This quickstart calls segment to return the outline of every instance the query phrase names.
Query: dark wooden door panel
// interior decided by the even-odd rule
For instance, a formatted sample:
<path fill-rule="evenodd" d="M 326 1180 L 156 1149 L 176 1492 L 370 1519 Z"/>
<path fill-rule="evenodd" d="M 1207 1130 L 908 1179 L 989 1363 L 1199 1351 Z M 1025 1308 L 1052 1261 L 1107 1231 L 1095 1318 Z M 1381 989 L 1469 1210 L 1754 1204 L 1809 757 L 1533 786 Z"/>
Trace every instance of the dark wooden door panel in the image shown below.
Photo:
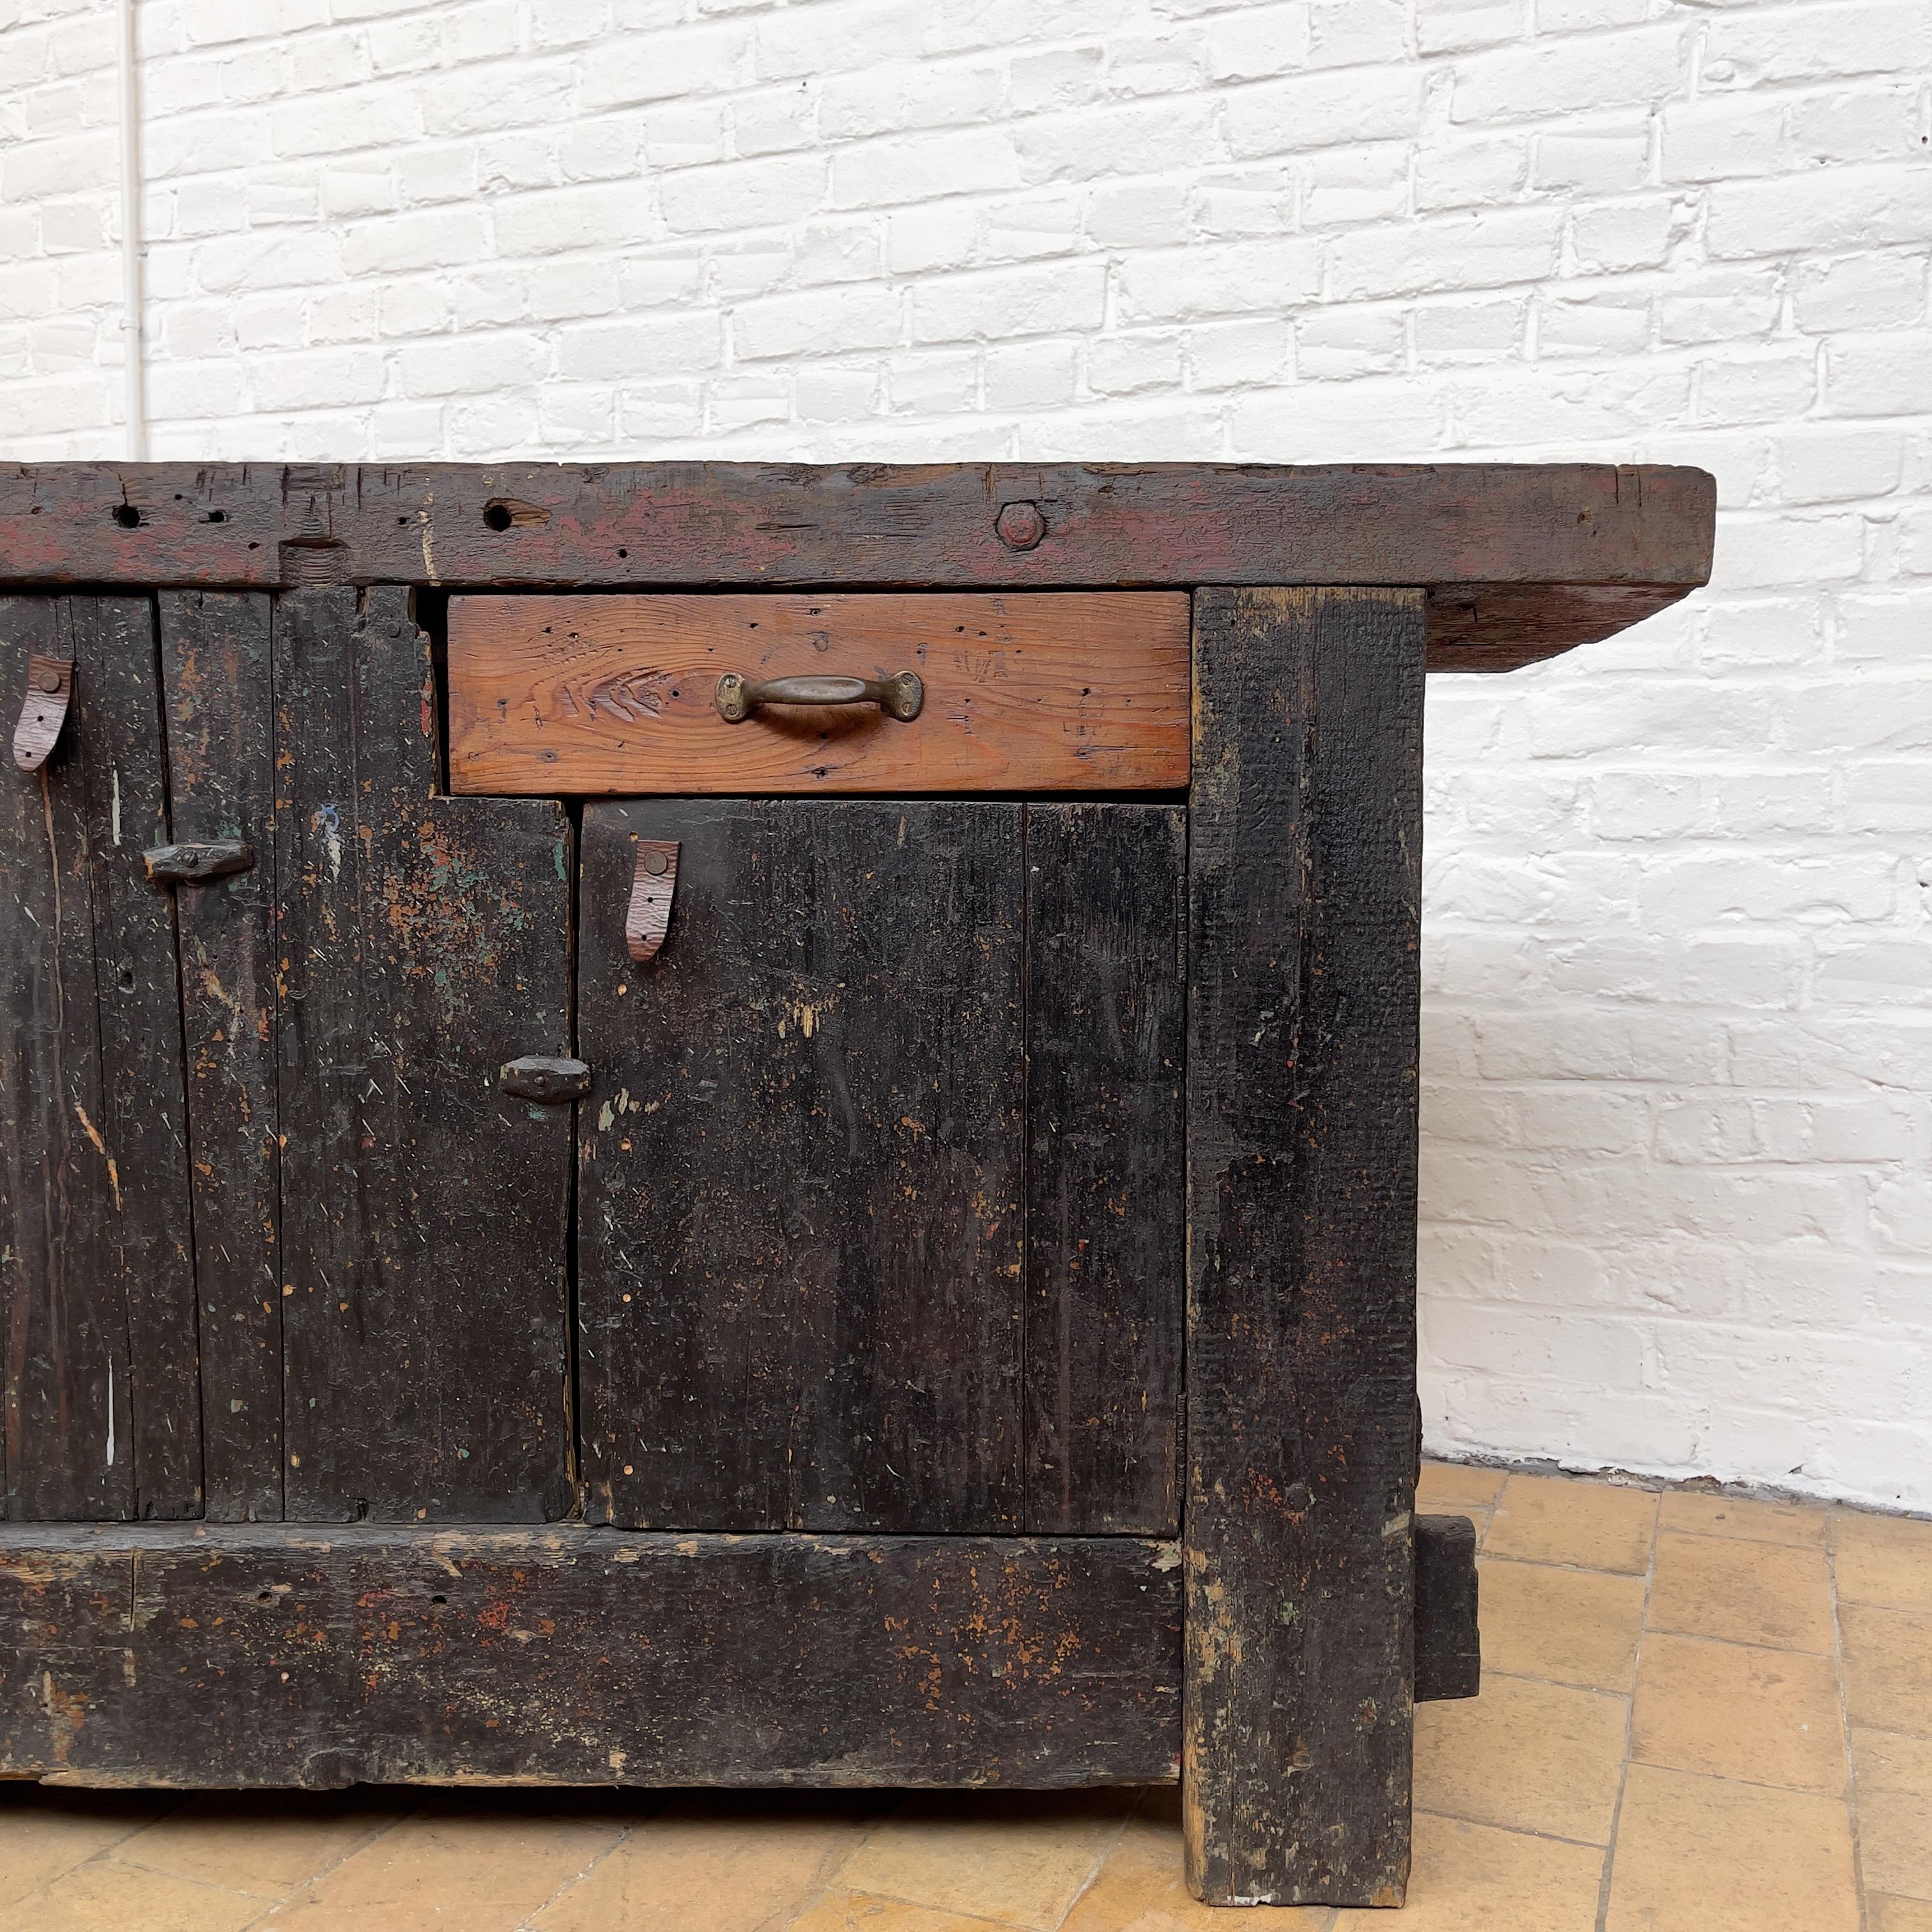
<path fill-rule="evenodd" d="M 1030 806 L 1027 812 L 1028 891 L 1028 1528 L 1036 1531 L 1172 1534 L 1178 1527 L 1178 1465 L 1184 1267 L 1184 1133 L 1186 813 L 1179 808 L 1112 804 Z"/>
<path fill-rule="evenodd" d="M 328 590 L 287 595 L 277 604 L 273 647 L 279 794 L 274 854 L 283 976 L 280 1056 L 286 1515 L 293 1521 L 551 1520 L 569 1509 L 566 1250 L 572 1113 L 500 1095 L 497 1069 L 519 1054 L 568 1053 L 571 830 L 561 806 L 546 801 L 453 800 L 435 796 L 437 756 L 429 647 L 398 592 Z"/>
<path fill-rule="evenodd" d="M 208 1517 L 216 1521 L 275 1521 L 283 1515 L 281 1282 L 278 1264 L 280 1184 L 277 1053 L 280 1022 L 275 946 L 274 742 L 271 598 L 260 593 L 164 592 L 159 598 L 160 638 L 174 838 L 181 842 L 242 840 L 254 854 L 248 868 L 174 893 L 182 976 Z"/>
<path fill-rule="evenodd" d="M 687 1528 L 1016 1530 L 1022 1522 L 1022 880 L 1021 808 L 1003 804 L 704 802 L 594 805 L 584 816 L 580 1050 L 596 1069 L 594 1096 L 583 1106 L 579 1167 L 580 1350 L 588 1513 L 593 1521 Z M 634 965 L 622 940 L 637 839 L 678 840 L 682 847 L 668 939 L 653 962 Z"/>
<path fill-rule="evenodd" d="M 0 692 L 23 693 L 30 652 L 73 658 L 75 698 L 50 760 L 32 775 L 6 766 L 0 781 L 0 1256 L 4 1257 L 4 1400 L 6 1513 L 20 1519 L 188 1518 L 200 1512 L 202 1478 L 178 990 L 170 900 L 146 883 L 140 852 L 168 838 L 152 603 L 147 597 L 22 598 L 0 601 Z"/>

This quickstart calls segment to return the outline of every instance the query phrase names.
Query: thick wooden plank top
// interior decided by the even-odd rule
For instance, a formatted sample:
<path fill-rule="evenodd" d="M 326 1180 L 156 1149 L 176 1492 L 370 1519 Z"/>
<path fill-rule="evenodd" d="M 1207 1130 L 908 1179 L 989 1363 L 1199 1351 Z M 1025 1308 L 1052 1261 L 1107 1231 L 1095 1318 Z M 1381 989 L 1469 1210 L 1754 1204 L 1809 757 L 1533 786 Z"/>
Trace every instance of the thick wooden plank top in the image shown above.
<path fill-rule="evenodd" d="M 592 465 L 58 464 L 0 467 L 0 586 L 69 584 L 197 587 L 388 583 L 433 588 L 1078 588 L 1390 584 L 1426 590 L 1432 668 L 1504 670 L 1622 628 L 1708 580 L 1715 486 L 1704 471 L 1668 466 L 794 465 L 678 462 Z"/>

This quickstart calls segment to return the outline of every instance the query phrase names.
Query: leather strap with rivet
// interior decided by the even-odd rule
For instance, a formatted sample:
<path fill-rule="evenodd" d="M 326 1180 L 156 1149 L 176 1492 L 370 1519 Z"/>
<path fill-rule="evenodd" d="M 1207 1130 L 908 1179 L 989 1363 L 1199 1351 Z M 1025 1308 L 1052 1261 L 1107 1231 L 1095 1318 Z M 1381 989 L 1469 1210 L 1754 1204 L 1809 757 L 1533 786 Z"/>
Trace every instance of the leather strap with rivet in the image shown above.
<path fill-rule="evenodd" d="M 633 879 L 626 923 L 626 938 L 630 958 L 638 964 L 647 963 L 656 956 L 667 934 L 676 884 L 680 846 L 676 842 L 638 840 Z"/>
<path fill-rule="evenodd" d="M 23 772 L 34 772 L 46 763 L 60 736 L 72 700 L 74 661 L 34 654 L 28 658 L 27 689 L 13 737 L 13 755 L 16 767 Z"/>

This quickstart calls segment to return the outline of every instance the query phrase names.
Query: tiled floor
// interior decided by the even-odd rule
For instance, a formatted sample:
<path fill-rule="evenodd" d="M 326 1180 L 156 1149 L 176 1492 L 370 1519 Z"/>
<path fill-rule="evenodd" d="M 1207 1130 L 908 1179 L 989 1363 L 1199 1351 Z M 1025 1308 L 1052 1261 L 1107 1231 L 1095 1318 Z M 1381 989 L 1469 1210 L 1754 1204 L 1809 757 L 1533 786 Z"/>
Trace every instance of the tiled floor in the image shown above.
<path fill-rule="evenodd" d="M 1076 1795 L 686 1798 L 368 1790 L 331 1797 L 164 1798 L 0 1786 L 0 1932 L 236 1932 L 252 1926 L 312 1931 L 775 1932 L 1173 1932 L 1274 1922 L 1326 1932 L 1368 1924 L 1422 1932 L 1932 1932 L 1932 1522 L 1438 1466 L 1426 1474 L 1423 1507 L 1474 1515 L 1482 1528 L 1485 1692 L 1476 1702 L 1426 1706 L 1419 1714 L 1414 1872 L 1408 1913 L 1209 1912 L 1185 1896 L 1172 1791 Z"/>

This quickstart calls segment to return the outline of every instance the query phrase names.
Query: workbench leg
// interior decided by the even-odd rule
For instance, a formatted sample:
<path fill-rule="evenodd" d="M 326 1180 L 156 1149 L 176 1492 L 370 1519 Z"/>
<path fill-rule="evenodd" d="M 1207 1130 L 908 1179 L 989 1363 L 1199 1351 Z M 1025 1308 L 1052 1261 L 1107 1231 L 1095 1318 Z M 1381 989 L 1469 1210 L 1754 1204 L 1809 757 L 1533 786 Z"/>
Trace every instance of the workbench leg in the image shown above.
<path fill-rule="evenodd" d="M 1194 776 L 1191 813 L 1184 1802 L 1190 1885 L 1209 1903 L 1400 1904 L 1408 1874 L 1413 1706 L 1412 1542 L 1421 721 L 1425 638 L 1423 593 L 1406 590 L 1208 590 L 1196 598 Z"/>

